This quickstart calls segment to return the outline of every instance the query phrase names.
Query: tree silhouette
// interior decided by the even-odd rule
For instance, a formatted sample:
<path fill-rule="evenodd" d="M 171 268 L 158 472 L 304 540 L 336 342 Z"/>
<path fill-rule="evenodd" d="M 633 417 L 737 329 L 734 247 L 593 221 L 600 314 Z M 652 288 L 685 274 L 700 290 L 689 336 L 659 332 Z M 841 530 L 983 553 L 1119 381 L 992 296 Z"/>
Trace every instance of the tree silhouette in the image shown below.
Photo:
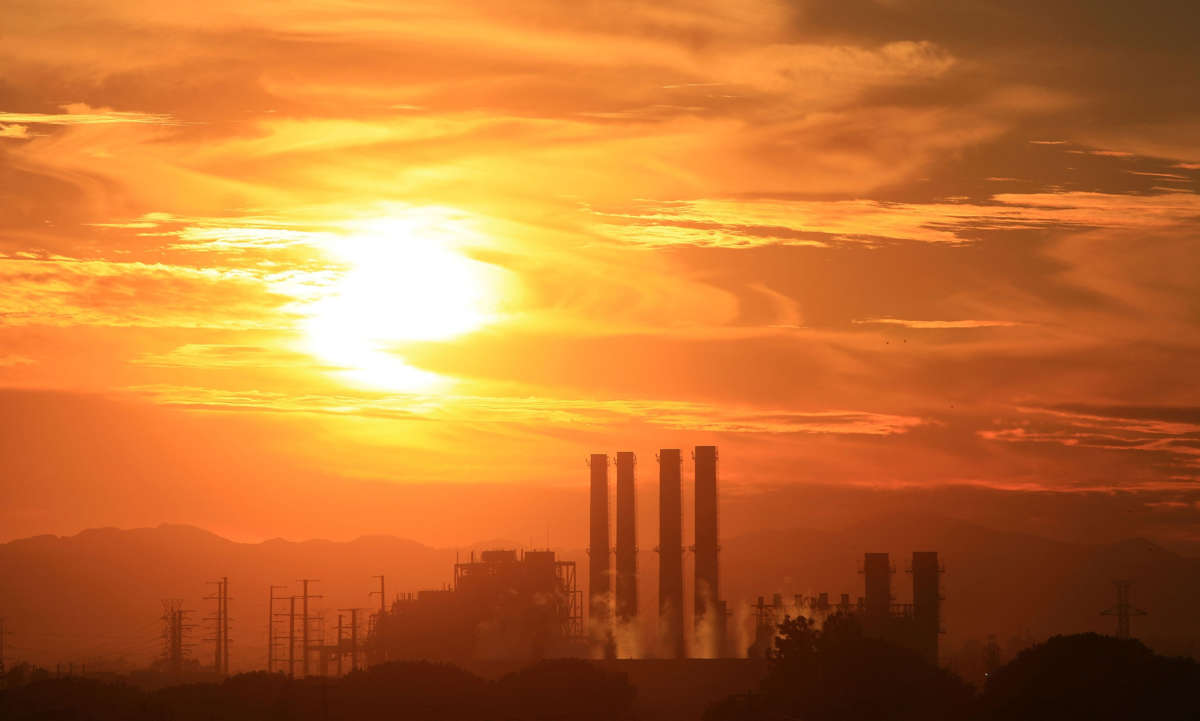
<path fill-rule="evenodd" d="M 1022 652 L 1010 663 L 997 669 L 988 680 L 981 702 L 978 717 L 984 721 L 1033 721 L 1074 718 L 1096 721 L 1139 719 L 1166 721 L 1200 719 L 1200 665 L 1191 659 L 1160 657 L 1138 641 L 1091 634 L 1057 636 Z"/>
<path fill-rule="evenodd" d="M 952 673 L 930 665 L 914 652 L 863 635 L 860 625 L 851 617 L 839 614 L 829 617 L 821 629 L 805 617 L 784 619 L 769 658 L 769 667 L 758 694 L 734 697 L 711 707 L 706 715 L 707 721 L 740 721 L 747 719 L 799 718 L 808 721 L 909 721 L 950 721 L 967 718 L 975 696 L 970 686 Z"/>

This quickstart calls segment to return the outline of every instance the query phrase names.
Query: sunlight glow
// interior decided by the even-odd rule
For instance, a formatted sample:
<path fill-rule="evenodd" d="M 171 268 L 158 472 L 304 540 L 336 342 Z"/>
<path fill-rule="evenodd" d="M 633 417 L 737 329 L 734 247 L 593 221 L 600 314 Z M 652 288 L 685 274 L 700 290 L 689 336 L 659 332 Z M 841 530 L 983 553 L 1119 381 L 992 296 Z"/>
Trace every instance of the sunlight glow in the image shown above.
<path fill-rule="evenodd" d="M 338 367 L 340 376 L 353 383 L 381 389 L 404 391 L 430 391 L 446 384 L 446 378 L 408 365 L 396 350 L 404 342 L 446 340 L 477 329 L 494 319 L 500 291 L 500 269 L 466 256 L 463 248 L 480 242 L 480 235 L 463 216 L 438 208 L 425 208 L 382 219 L 353 224 L 351 233 L 327 241 L 326 252 L 347 268 L 327 294 L 307 307 L 309 315 L 304 324 L 307 351 Z"/>

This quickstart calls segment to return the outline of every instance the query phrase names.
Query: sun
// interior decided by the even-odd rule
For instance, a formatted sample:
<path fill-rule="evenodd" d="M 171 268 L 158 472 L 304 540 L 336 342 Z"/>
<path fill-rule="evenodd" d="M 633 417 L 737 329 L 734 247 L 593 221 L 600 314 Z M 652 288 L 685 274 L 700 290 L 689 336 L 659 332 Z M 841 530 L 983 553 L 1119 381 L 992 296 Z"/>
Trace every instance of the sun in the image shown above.
<path fill-rule="evenodd" d="M 440 209 L 423 209 L 396 216 L 353 224 L 350 232 L 327 241 L 326 252 L 344 269 L 325 294 L 308 306 L 304 329 L 306 350 L 335 367 L 337 373 L 347 381 L 374 388 L 401 391 L 426 391 L 446 382 L 442 376 L 407 365 L 396 348 L 406 342 L 450 339 L 475 330 L 495 319 L 502 271 L 495 266 L 472 259 L 463 250 L 478 241 L 479 235 L 462 216 Z"/>

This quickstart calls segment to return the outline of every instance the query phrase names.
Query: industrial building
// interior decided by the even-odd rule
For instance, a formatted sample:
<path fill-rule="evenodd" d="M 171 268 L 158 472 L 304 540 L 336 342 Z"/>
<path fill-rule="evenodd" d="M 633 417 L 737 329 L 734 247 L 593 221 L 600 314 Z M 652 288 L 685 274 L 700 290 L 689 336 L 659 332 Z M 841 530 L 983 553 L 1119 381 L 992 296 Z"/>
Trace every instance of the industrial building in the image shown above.
<path fill-rule="evenodd" d="M 713 658 L 725 655 L 728 611 L 719 590 L 718 496 L 717 447 L 697 446 L 694 451 L 695 543 L 689 548 L 695 553 L 694 608 L 690 650 L 685 626 L 684 565 L 683 519 L 683 465 L 681 449 L 661 449 L 657 455 L 659 478 L 659 537 L 656 549 L 659 556 L 657 642 L 656 655 L 667 658 L 694 656 Z M 589 625 L 594 639 L 613 639 L 613 624 L 634 624 L 638 615 L 637 575 L 635 455 L 626 451 L 617 453 L 616 582 L 615 604 L 610 603 L 609 563 L 606 542 L 609 537 L 607 456 L 598 453 L 591 456 L 589 579 Z M 615 620 L 607 610 L 616 607 Z"/>
<path fill-rule="evenodd" d="M 865 593 L 852 604 L 848 593 L 835 606 L 825 593 L 807 598 L 796 596 L 788 604 L 777 594 L 769 605 L 761 596 L 754 608 L 754 642 L 748 648 L 732 648 L 727 603 L 721 598 L 720 575 L 718 448 L 698 445 L 693 451 L 694 545 L 683 544 L 684 464 L 681 449 L 661 449 L 658 453 L 658 571 L 657 618 L 640 620 L 636 507 L 636 456 L 627 450 L 615 454 L 616 494 L 610 494 L 610 456 L 599 452 L 588 457 L 589 479 L 587 604 L 577 586 L 575 562 L 559 560 L 553 551 L 490 550 L 454 565 L 454 584 L 401 597 L 374 616 L 366 645 L 369 664 L 400 659 L 517 661 L 560 656 L 678 659 L 765 655 L 784 616 L 804 615 L 819 621 L 834 612 L 854 616 L 868 635 L 910 648 L 936 664 L 940 629 L 940 567 L 936 551 L 918 551 L 912 556 L 913 602 L 895 604 L 892 592 L 893 566 L 887 553 L 866 553 L 863 562 Z M 693 552 L 692 628 L 685 628 L 685 554 Z M 655 640 L 647 648 L 636 643 L 624 650 L 618 639 L 644 636 Z M 610 524 L 610 499 L 615 498 L 615 524 Z"/>
<path fill-rule="evenodd" d="M 558 560 L 553 551 L 488 550 L 455 565 L 453 586 L 444 589 L 423 591 L 396 599 L 375 621 L 368 640 L 368 663 L 407 659 L 446 660 L 481 659 L 532 660 L 547 657 L 585 655 L 581 591 L 577 587 L 575 562 Z"/>
<path fill-rule="evenodd" d="M 865 553 L 861 572 L 864 577 L 864 594 L 852 605 L 849 594 L 842 594 L 840 602 L 835 605 L 831 604 L 827 592 L 811 597 L 795 596 L 790 603 L 785 603 L 781 594 L 775 594 L 770 605 L 760 596 L 755 606 L 755 638 L 748 655 L 762 657 L 770 648 L 779 623 L 787 616 L 801 616 L 820 621 L 832 613 L 840 613 L 855 618 L 867 636 L 881 639 L 912 650 L 934 665 L 938 664 L 938 644 L 941 631 L 941 609 L 940 576 L 943 571 L 936 551 L 918 551 L 913 553 L 910 571 L 913 581 L 912 603 L 895 603 L 892 591 L 892 577 L 895 571 L 887 553 Z"/>
<path fill-rule="evenodd" d="M 617 656 L 617 626 L 638 624 L 638 555 L 636 519 L 636 457 L 630 451 L 616 453 L 616 490 L 615 549 L 610 544 L 609 456 L 600 452 L 589 456 L 588 600 L 586 625 L 574 562 L 558 560 L 553 551 L 492 550 L 455 565 L 453 586 L 400 597 L 374 617 L 366 645 L 369 664 L 400 659 L 460 660 L 467 659 L 533 659 L 552 656 Z M 720 598 L 719 575 L 717 447 L 697 446 L 694 453 L 695 546 L 685 547 L 683 540 L 683 463 L 681 449 L 662 449 L 659 453 L 659 566 L 657 647 L 648 654 L 665 658 L 720 657 L 726 654 L 726 604 Z M 685 627 L 684 551 L 695 552 L 694 621 L 691 635 Z"/>

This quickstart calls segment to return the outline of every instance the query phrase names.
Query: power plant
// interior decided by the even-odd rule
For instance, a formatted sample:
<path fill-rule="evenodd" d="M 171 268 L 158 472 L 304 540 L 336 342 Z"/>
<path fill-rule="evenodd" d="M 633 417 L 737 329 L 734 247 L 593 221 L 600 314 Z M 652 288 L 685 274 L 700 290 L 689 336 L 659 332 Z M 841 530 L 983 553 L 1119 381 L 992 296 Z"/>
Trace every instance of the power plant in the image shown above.
<path fill-rule="evenodd" d="M 910 569 L 913 581 L 912 603 L 894 603 L 892 592 L 892 576 L 895 570 L 887 553 L 866 553 L 863 560 L 864 594 L 852 605 L 849 594 L 841 594 L 839 604 L 831 604 L 828 593 L 806 597 L 799 595 L 793 597 L 791 603 L 785 603 L 782 594 L 775 594 L 769 604 L 760 596 L 754 607 L 755 619 L 755 640 L 750 649 L 750 656 L 763 656 L 770 649 L 778 624 L 786 617 L 803 616 L 822 620 L 830 614 L 837 613 L 854 618 L 867 636 L 881 639 L 912 650 L 934 666 L 939 661 L 938 644 L 941 631 L 941 611 L 940 574 L 944 572 L 935 551 L 913 551 Z"/>
<path fill-rule="evenodd" d="M 936 664 L 940 629 L 940 568 L 937 552 L 915 552 L 912 558 L 913 602 L 896 604 L 892 594 L 893 567 L 886 553 L 866 553 L 862 567 L 866 592 L 852 605 L 848 593 L 835 606 L 826 594 L 785 603 L 780 594 L 751 606 L 754 628 L 730 628 L 730 610 L 720 591 L 719 458 L 717 446 L 699 445 L 691 453 L 690 485 L 681 448 L 663 448 L 656 455 L 658 477 L 657 614 L 640 614 L 636 457 L 631 451 L 588 456 L 587 589 L 578 582 L 576 564 L 547 549 L 490 549 L 453 563 L 453 581 L 439 588 L 387 597 L 383 577 L 378 575 L 378 608 L 338 608 L 335 624 L 309 604 L 323 596 L 313 592 L 314 578 L 299 579 L 290 593 L 287 586 L 269 586 L 266 660 L 268 670 L 295 676 L 336 673 L 394 660 L 475 661 L 525 661 L 555 657 L 670 660 L 735 658 L 766 655 L 785 615 L 803 615 L 817 619 L 836 611 L 856 618 L 865 633 L 911 648 Z M 229 674 L 229 580 L 222 575 L 209 599 L 215 601 L 212 672 Z M 164 613 L 164 667 L 179 675 L 185 660 L 187 623 L 180 602 L 172 601 Z M 693 543 L 685 546 L 685 502 L 691 492 Z M 688 553 L 692 562 L 691 599 L 685 596 Z M 615 490 L 610 488 L 610 466 L 615 466 Z"/>
<path fill-rule="evenodd" d="M 406 659 L 457 661 L 472 659 L 530 660 L 549 657 L 586 655 L 581 594 L 577 587 L 575 562 L 558 560 L 553 550 L 489 550 L 454 565 L 454 581 L 452 587 L 409 594 L 395 600 L 387 610 L 379 614 L 369 632 L 367 659 L 370 664 Z"/>

